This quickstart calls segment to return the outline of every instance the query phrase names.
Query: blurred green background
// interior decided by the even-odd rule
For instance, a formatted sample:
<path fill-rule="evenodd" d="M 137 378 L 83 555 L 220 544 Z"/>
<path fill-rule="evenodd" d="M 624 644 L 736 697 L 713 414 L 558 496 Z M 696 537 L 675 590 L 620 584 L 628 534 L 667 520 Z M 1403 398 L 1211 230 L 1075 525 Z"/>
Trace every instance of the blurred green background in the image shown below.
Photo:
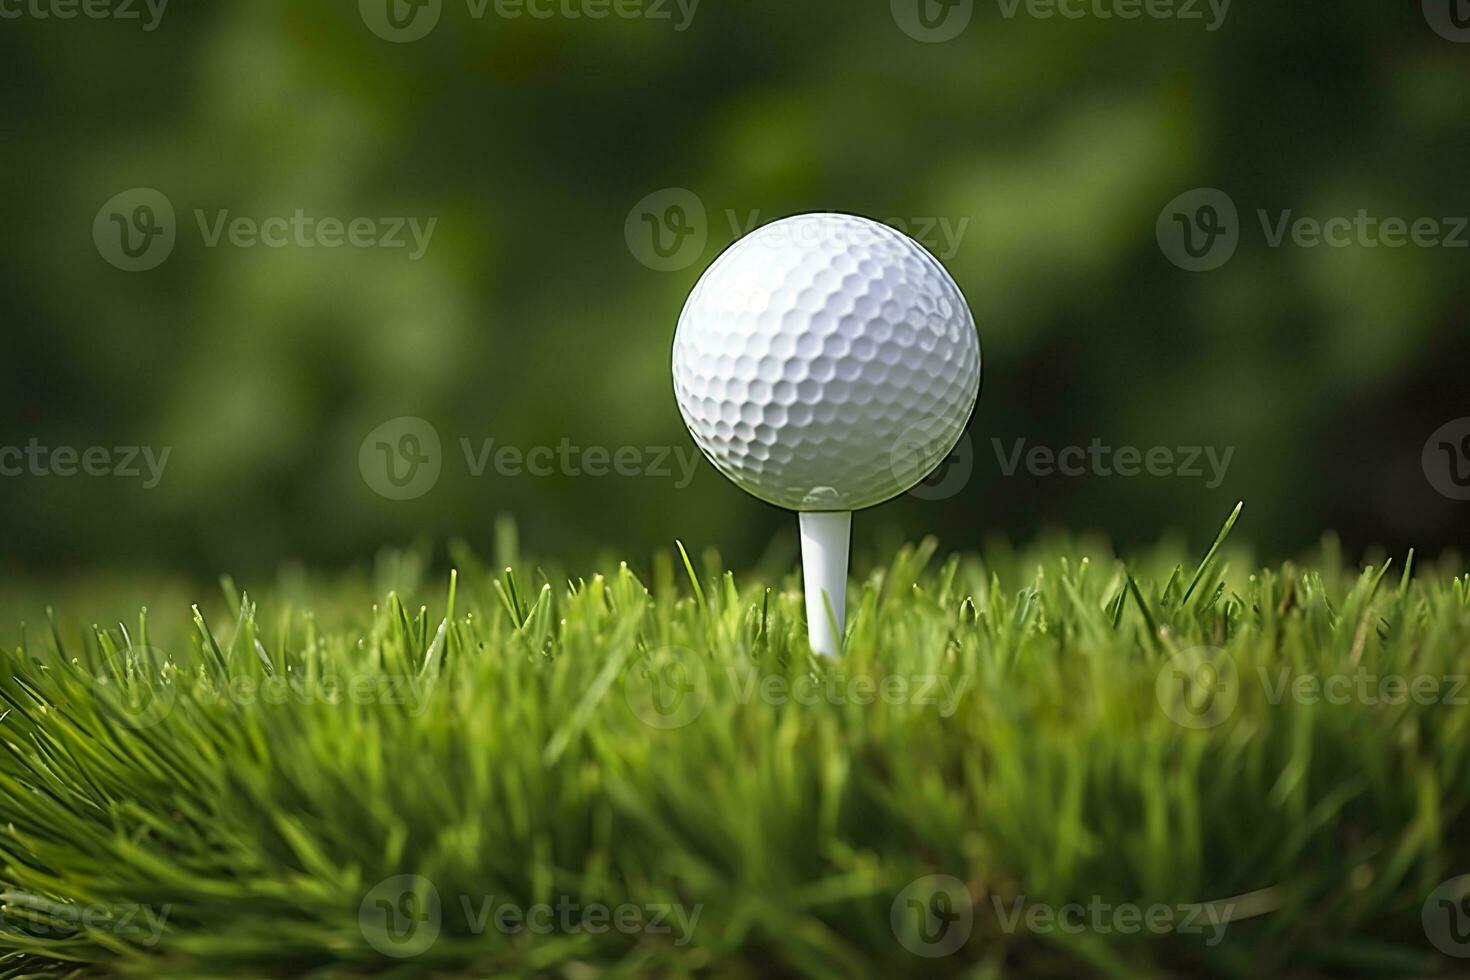
<path fill-rule="evenodd" d="M 19 474 L 0 479 L 7 573 L 151 565 L 191 575 L 363 560 L 385 544 L 460 537 L 487 550 L 497 515 L 514 514 L 526 549 L 576 559 L 602 551 L 639 560 L 675 539 L 718 547 L 737 566 L 792 535 L 791 518 L 741 493 L 702 461 L 687 487 L 678 476 L 473 475 L 460 445 L 693 448 L 672 398 L 668 356 L 678 311 L 701 271 L 748 222 L 828 209 L 898 220 L 945 260 L 971 301 L 981 331 L 985 381 L 964 459 L 929 491 L 862 516 L 858 547 L 883 534 L 936 532 L 950 549 L 1055 525 L 1103 530 L 1125 546 L 1175 532 L 1206 544 L 1237 499 L 1248 501 L 1240 533 L 1269 556 L 1294 553 L 1335 527 L 1351 553 L 1375 544 L 1436 552 L 1468 540 L 1470 505 L 1435 490 L 1420 457 L 1430 433 L 1469 412 L 1466 248 L 1271 245 L 1258 216 L 1448 218 L 1469 213 L 1470 53 L 1415 3 L 1233 4 L 1221 21 L 1201 2 L 1202 20 L 1043 17 L 990 0 L 952 40 L 931 44 L 905 30 L 904 1 L 705 0 L 695 8 L 647 0 L 638 18 L 583 16 L 598 0 L 556 0 L 554 17 L 509 16 L 457 0 L 421 7 L 390 1 L 180 3 L 141 20 L 42 17 L 13 1 L 0 25 L 3 325 L 0 446 L 171 447 L 162 479 Z M 1017 445 L 1087 446 L 1095 437 L 1108 446 L 1234 448 L 1225 477 L 1005 474 L 1001 458 Z M 421 259 L 408 248 L 208 245 L 221 211 L 259 221 L 300 211 L 313 218 L 435 221 Z M 1220 188 L 1239 210 L 1239 248 L 1220 268 L 1193 273 L 1172 262 L 1155 231 L 1171 201 L 1194 188 Z M 376 491 L 358 459 L 369 432 L 404 415 L 426 419 L 442 441 L 440 478 L 420 497 L 395 501 Z M 176 212 L 176 242 L 155 269 L 118 269 L 93 231 L 108 201 L 137 187 L 157 190 Z M 704 213 L 671 270 L 637 231 L 677 223 L 666 205 L 692 197 Z M 395 26 L 438 15 L 419 40 L 388 40 Z"/>

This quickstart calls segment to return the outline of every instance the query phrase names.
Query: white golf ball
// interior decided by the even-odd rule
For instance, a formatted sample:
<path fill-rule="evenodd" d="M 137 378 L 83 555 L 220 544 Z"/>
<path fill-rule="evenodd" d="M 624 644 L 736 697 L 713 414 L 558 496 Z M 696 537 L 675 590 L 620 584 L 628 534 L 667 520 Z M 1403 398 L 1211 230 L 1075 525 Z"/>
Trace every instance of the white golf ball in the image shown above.
<path fill-rule="evenodd" d="M 734 243 L 701 277 L 682 312 L 673 344 L 673 375 L 680 411 L 697 444 L 718 469 L 744 490 L 770 503 L 797 511 L 849 511 L 878 504 L 910 489 L 945 459 L 960 437 L 978 396 L 981 366 L 979 341 L 971 313 L 954 279 L 924 247 L 890 227 L 856 216 L 812 213 L 770 223 Z"/>

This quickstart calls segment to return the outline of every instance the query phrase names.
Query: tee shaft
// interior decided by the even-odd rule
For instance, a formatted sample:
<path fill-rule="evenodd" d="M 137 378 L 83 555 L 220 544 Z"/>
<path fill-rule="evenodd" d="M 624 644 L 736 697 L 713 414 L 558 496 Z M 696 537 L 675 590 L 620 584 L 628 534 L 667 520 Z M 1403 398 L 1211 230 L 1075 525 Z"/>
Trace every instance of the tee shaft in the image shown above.
<path fill-rule="evenodd" d="M 802 554 L 802 568 L 809 639 L 812 650 L 819 655 L 834 657 L 840 655 L 845 626 L 845 601 L 852 512 L 800 512 L 799 517 Z"/>

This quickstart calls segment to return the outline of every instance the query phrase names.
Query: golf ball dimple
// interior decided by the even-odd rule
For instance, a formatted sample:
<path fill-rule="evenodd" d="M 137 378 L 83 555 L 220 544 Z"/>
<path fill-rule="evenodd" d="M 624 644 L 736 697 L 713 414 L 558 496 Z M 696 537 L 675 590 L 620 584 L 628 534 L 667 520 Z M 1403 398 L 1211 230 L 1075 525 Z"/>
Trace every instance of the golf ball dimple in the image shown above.
<path fill-rule="evenodd" d="M 921 245 L 890 227 L 856 216 L 812 213 L 766 225 L 736 242 L 701 277 L 681 314 L 674 342 L 673 376 L 680 411 L 697 444 L 718 469 L 746 491 L 777 506 L 804 511 L 854 510 L 878 504 L 908 490 L 938 465 L 957 443 L 978 395 L 981 365 L 978 336 L 970 310 L 954 280 Z"/>

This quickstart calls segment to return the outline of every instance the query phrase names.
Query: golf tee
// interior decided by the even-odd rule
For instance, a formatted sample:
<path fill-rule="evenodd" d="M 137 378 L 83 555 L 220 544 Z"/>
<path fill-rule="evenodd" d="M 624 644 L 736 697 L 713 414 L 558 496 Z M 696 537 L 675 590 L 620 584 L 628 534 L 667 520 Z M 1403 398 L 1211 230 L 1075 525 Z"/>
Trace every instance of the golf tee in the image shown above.
<path fill-rule="evenodd" d="M 845 598 L 848 570 L 851 512 L 801 512 L 799 516 L 802 558 L 802 568 L 809 639 L 812 650 L 819 655 L 835 657 L 840 654 L 845 625 Z"/>

